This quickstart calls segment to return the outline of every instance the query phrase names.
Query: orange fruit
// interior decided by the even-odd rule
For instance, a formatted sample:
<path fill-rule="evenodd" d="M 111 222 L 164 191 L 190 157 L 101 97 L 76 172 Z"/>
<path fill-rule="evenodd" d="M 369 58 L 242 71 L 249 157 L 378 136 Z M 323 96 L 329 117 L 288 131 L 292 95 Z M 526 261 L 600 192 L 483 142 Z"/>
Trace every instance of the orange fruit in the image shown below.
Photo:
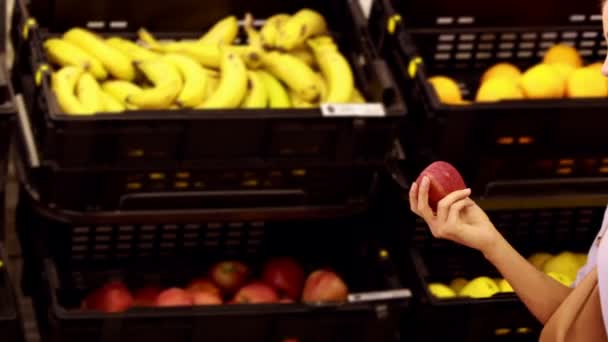
<path fill-rule="evenodd" d="M 539 99 L 562 98 L 565 92 L 566 84 L 559 72 L 555 67 L 549 64 L 541 63 L 527 70 L 523 75 L 520 81 L 520 85 L 526 98 L 533 99 Z"/>
<path fill-rule="evenodd" d="M 429 79 L 429 83 L 433 86 L 439 98 L 442 103 L 451 104 L 459 104 L 463 101 L 461 92 L 459 87 L 457 83 L 452 79 L 448 77 L 444 76 L 434 76 Z"/>
<path fill-rule="evenodd" d="M 580 55 L 576 49 L 568 45 L 562 44 L 558 44 L 550 48 L 546 53 L 543 60 L 543 63 L 552 64 L 566 64 L 570 65 L 575 68 L 579 68 L 583 66 L 583 62 Z"/>
<path fill-rule="evenodd" d="M 481 85 L 477 92 L 476 101 L 481 102 L 490 102 L 504 100 L 511 100 L 524 99 L 524 95 L 517 83 L 505 78 L 494 78 L 488 80 Z"/>
<path fill-rule="evenodd" d="M 489 68 L 482 76 L 481 81 L 482 84 L 491 79 L 496 78 L 506 78 L 514 81 L 518 81 L 522 74 L 519 68 L 509 63 L 499 63 Z"/>
<path fill-rule="evenodd" d="M 580 68 L 572 73 L 567 82 L 567 97 L 574 98 L 608 97 L 608 85 L 605 77 L 593 68 Z"/>

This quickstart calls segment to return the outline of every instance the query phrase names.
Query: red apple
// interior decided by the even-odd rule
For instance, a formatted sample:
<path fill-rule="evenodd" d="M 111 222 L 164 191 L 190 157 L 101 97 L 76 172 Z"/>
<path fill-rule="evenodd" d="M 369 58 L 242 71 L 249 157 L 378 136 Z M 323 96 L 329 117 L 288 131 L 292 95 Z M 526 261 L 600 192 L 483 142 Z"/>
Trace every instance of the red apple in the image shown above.
<path fill-rule="evenodd" d="M 215 264 L 211 269 L 210 275 L 216 285 L 227 293 L 231 294 L 237 291 L 246 281 L 249 274 L 249 268 L 244 264 L 237 261 L 225 261 Z"/>
<path fill-rule="evenodd" d="M 205 277 L 200 277 L 202 278 L 197 278 L 190 282 L 185 290 L 191 293 L 202 292 L 206 292 L 214 294 L 221 297 L 221 292 L 219 288 L 209 279 Z"/>
<path fill-rule="evenodd" d="M 133 304 L 133 296 L 125 285 L 119 281 L 110 281 L 102 287 L 92 292 L 85 298 L 83 306 L 87 309 L 111 313 L 121 312 L 130 308 Z"/>
<path fill-rule="evenodd" d="M 269 286 L 263 283 L 259 282 L 254 282 L 245 286 L 238 291 L 234 298 L 234 302 L 242 304 L 247 304 L 274 303 L 279 301 L 279 297 L 275 290 Z"/>
<path fill-rule="evenodd" d="M 295 300 L 299 298 L 305 281 L 305 274 L 301 266 L 294 260 L 288 257 L 273 258 L 265 264 L 262 278 L 264 282 L 277 290 L 279 294 Z"/>
<path fill-rule="evenodd" d="M 438 203 L 447 195 L 455 191 L 466 189 L 466 186 L 464 181 L 457 169 L 447 162 L 438 161 L 431 164 L 421 172 L 416 182 L 420 186 L 421 183 L 424 176 L 428 177 L 430 181 L 429 194 L 429 204 L 433 210 L 437 210 Z"/>
<path fill-rule="evenodd" d="M 223 303 L 222 299 L 219 294 L 215 293 L 201 291 L 192 293 L 193 304 L 202 306 L 205 305 L 220 305 Z"/>
<path fill-rule="evenodd" d="M 342 279 L 334 272 L 326 270 L 317 270 L 309 275 L 305 283 L 302 297 L 302 301 L 307 302 L 341 302 L 346 300 L 348 295 L 348 288 Z"/>
<path fill-rule="evenodd" d="M 184 306 L 189 306 L 193 304 L 193 299 L 191 294 L 182 289 L 178 288 L 171 288 L 164 291 L 159 294 L 156 300 L 156 306 L 159 307 Z"/>
<path fill-rule="evenodd" d="M 293 304 L 294 302 L 295 301 L 290 298 L 284 298 L 280 299 L 279 303 L 284 304 Z"/>
<path fill-rule="evenodd" d="M 139 289 L 134 293 L 134 306 L 146 307 L 150 307 L 155 306 L 156 300 L 159 295 L 162 291 L 161 287 L 155 286 L 146 286 Z"/>

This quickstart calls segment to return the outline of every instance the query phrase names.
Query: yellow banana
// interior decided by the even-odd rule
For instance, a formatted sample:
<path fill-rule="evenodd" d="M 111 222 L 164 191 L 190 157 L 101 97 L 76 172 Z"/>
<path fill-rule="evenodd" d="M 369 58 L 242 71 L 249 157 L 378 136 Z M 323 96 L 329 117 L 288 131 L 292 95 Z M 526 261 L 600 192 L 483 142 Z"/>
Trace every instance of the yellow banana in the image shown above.
<path fill-rule="evenodd" d="M 292 16 L 284 25 L 279 32 L 276 43 L 276 46 L 285 50 L 291 50 L 304 44 L 308 38 L 318 35 L 323 34 L 327 32 L 327 24 L 323 16 L 319 13 L 310 9 L 302 9 Z"/>
<path fill-rule="evenodd" d="M 207 96 L 214 93 L 217 89 L 219 85 L 220 79 L 220 74 L 217 72 L 213 72 L 215 73 L 208 72 L 207 77 L 208 77 L 207 82 L 207 87 L 206 92 Z"/>
<path fill-rule="evenodd" d="M 293 108 L 305 109 L 310 108 L 318 108 L 319 104 L 315 102 L 305 101 L 294 92 L 290 90 L 289 94 L 290 100 L 293 106 Z"/>
<path fill-rule="evenodd" d="M 163 58 L 175 66 L 179 71 L 184 81 L 183 87 L 176 100 L 177 106 L 184 107 L 193 108 L 202 103 L 207 94 L 207 74 L 200 64 L 191 58 L 183 55 L 175 54 L 166 54 Z"/>
<path fill-rule="evenodd" d="M 81 67 L 84 71 L 89 71 L 98 79 L 102 80 L 108 77 L 107 72 L 100 61 L 79 47 L 65 40 L 58 38 L 50 38 L 45 41 L 44 47 L 50 61 L 61 66 L 74 66 Z"/>
<path fill-rule="evenodd" d="M 238 107 L 246 95 L 247 89 L 247 72 L 245 64 L 239 55 L 233 52 L 224 52 L 222 59 L 221 72 L 221 78 L 217 90 L 213 93 L 207 99 L 199 108 L 234 108 Z"/>
<path fill-rule="evenodd" d="M 272 48 L 276 47 L 277 39 L 279 32 L 285 23 L 290 19 L 290 15 L 282 13 L 270 17 L 267 19 L 260 32 L 262 39 L 263 45 L 267 48 Z"/>
<path fill-rule="evenodd" d="M 273 76 L 267 72 L 263 70 L 258 70 L 257 72 L 260 76 L 263 82 L 267 92 L 268 96 L 268 100 L 270 108 L 287 108 L 291 107 L 290 99 L 288 94 L 286 90 L 280 82 Z"/>
<path fill-rule="evenodd" d="M 361 92 L 356 88 L 353 89 L 353 93 L 351 96 L 350 102 L 353 103 L 366 103 L 366 101 Z"/>
<path fill-rule="evenodd" d="M 113 96 L 104 91 L 101 91 L 101 95 L 104 107 L 104 111 L 110 113 L 116 113 L 125 111 L 125 106 Z"/>
<path fill-rule="evenodd" d="M 245 49 L 240 51 L 236 50 L 244 60 L 248 68 L 253 69 L 257 69 L 262 66 L 262 61 L 261 56 L 264 52 L 262 40 L 260 33 L 256 30 L 253 23 L 254 19 L 250 13 L 246 13 L 244 21 L 244 28 L 248 38 L 248 43 L 245 47 Z M 243 46 L 239 46 L 238 48 L 243 48 Z"/>
<path fill-rule="evenodd" d="M 111 46 L 125 54 L 135 62 L 139 62 L 150 59 L 158 58 L 160 56 L 158 54 L 151 51 L 129 40 L 118 37 L 113 37 L 106 39 L 106 43 Z"/>
<path fill-rule="evenodd" d="M 129 95 L 126 100 L 128 104 L 134 105 L 141 109 L 166 109 L 172 104 L 182 89 L 182 80 L 179 71 L 171 63 L 159 58 L 160 59 L 147 60 L 138 64 L 138 67 L 149 80 L 154 84 L 153 88 L 143 90 L 142 92 Z"/>
<path fill-rule="evenodd" d="M 316 44 L 312 41 L 308 43 L 312 48 L 321 71 L 327 83 L 327 95 L 324 101 L 330 103 L 346 103 L 350 101 L 354 88 L 354 77 L 350 65 L 344 56 L 340 53 L 335 45 Z"/>
<path fill-rule="evenodd" d="M 238 34 L 238 19 L 234 16 L 230 16 L 223 19 L 218 22 L 205 34 L 199 39 L 199 42 L 206 45 L 228 45 L 233 43 L 236 38 Z"/>
<path fill-rule="evenodd" d="M 140 40 L 147 44 L 149 49 L 159 52 L 163 50 L 162 49 L 160 42 L 148 31 L 144 28 L 140 28 L 137 33 Z"/>
<path fill-rule="evenodd" d="M 313 68 L 317 68 L 315 57 L 311 50 L 310 49 L 303 47 L 292 50 L 288 53 L 299 59 L 309 66 Z"/>
<path fill-rule="evenodd" d="M 266 108 L 268 104 L 268 96 L 266 88 L 262 79 L 260 75 L 255 71 L 247 71 L 248 81 L 248 91 L 240 107 L 247 108 Z"/>
<path fill-rule="evenodd" d="M 205 67 L 215 68 L 219 68 L 221 63 L 221 51 L 219 46 L 207 45 L 195 42 L 174 42 L 160 45 L 163 52 L 168 53 L 176 53 L 185 55 L 193 59 Z"/>
<path fill-rule="evenodd" d="M 244 29 L 247 35 L 248 41 L 248 45 L 252 45 L 262 47 L 263 44 L 261 34 L 255 29 L 254 24 L 254 18 L 251 13 L 246 13 L 244 20 Z"/>
<path fill-rule="evenodd" d="M 64 39 L 78 46 L 100 60 L 104 67 L 116 78 L 130 81 L 135 78 L 135 71 L 130 58 L 118 50 L 110 46 L 102 39 L 95 34 L 87 30 L 80 28 L 72 28 L 63 35 Z"/>
<path fill-rule="evenodd" d="M 317 77 L 318 83 L 320 90 L 319 102 L 327 102 L 328 90 L 327 82 L 321 73 L 317 72 L 315 72 L 315 73 Z"/>
<path fill-rule="evenodd" d="M 128 81 L 116 80 L 111 81 L 107 81 L 102 84 L 103 91 L 111 95 L 126 107 L 130 109 L 137 108 L 127 106 L 127 98 L 132 95 L 143 92 L 143 89 L 136 85 Z"/>
<path fill-rule="evenodd" d="M 83 72 L 83 69 L 75 66 L 66 66 L 52 75 L 52 88 L 55 94 L 60 109 L 66 114 L 86 115 L 92 113 L 87 111 L 75 95 L 75 88 L 78 81 Z"/>
<path fill-rule="evenodd" d="M 278 52 L 274 51 L 263 55 L 263 62 L 266 69 L 277 78 L 282 81 L 301 98 L 306 101 L 317 101 L 320 95 L 321 87 L 318 82 L 318 78 L 314 71 L 307 65 L 296 57 Z"/>
<path fill-rule="evenodd" d="M 95 113 L 102 112 L 105 108 L 101 94 L 102 92 L 101 88 L 93 76 L 89 72 L 84 72 L 79 79 L 76 87 L 76 91 L 77 97 L 80 102 L 84 108 L 86 112 Z"/>

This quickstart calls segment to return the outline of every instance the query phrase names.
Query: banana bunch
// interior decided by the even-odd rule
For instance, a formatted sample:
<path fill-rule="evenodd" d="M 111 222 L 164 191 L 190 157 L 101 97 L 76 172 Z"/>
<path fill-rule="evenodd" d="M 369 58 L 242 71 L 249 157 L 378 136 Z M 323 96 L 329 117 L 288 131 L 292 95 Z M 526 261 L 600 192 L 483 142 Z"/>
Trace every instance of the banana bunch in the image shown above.
<path fill-rule="evenodd" d="M 160 40 L 143 28 L 138 31 L 138 42 L 120 37 L 103 37 L 83 28 L 72 28 L 60 37 L 46 39 L 44 46 L 48 59 L 56 68 L 51 77 L 53 91 L 60 109 L 69 115 L 92 115 L 98 113 L 118 113 L 134 110 L 162 110 L 186 108 L 201 109 L 219 109 L 242 108 L 252 109 L 275 108 L 314 108 L 325 102 L 336 103 L 364 103 L 365 99 L 355 87 L 353 73 L 347 60 L 329 34 L 325 18 L 313 9 L 303 9 L 292 15 L 283 13 L 269 17 L 261 27 L 255 28 L 253 16 L 246 14 L 242 27 L 245 35 L 239 36 L 240 30 L 238 19 L 234 16 L 224 17 L 199 38 L 179 40 Z M 246 43 L 237 45 L 239 37 Z"/>

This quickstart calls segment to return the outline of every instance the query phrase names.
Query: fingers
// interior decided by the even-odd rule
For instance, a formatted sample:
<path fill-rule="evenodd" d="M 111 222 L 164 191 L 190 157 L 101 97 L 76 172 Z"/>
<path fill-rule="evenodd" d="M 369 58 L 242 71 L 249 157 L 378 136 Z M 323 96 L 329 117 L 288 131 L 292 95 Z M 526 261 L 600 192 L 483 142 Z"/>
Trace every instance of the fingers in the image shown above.
<path fill-rule="evenodd" d="M 467 198 L 471 193 L 471 189 L 466 189 L 462 190 L 456 191 L 449 194 L 441 200 L 438 204 L 437 214 L 437 218 L 439 222 L 443 222 L 447 220 L 449 211 L 450 213 L 450 208 L 454 203 L 462 200 Z"/>
<path fill-rule="evenodd" d="M 454 203 L 449 207 L 449 211 L 446 222 L 446 226 L 455 226 L 458 222 L 459 221 L 462 210 L 471 204 L 469 199 L 468 198 L 464 198 Z"/>
<path fill-rule="evenodd" d="M 422 180 L 418 193 L 417 208 L 417 213 L 424 218 L 427 222 L 431 220 L 434 216 L 433 210 L 429 207 L 429 197 L 430 179 L 425 176 Z"/>
<path fill-rule="evenodd" d="M 410 210 L 415 213 L 417 212 L 417 204 L 418 188 L 418 184 L 415 182 L 413 182 L 410 188 L 409 194 L 409 198 Z"/>

